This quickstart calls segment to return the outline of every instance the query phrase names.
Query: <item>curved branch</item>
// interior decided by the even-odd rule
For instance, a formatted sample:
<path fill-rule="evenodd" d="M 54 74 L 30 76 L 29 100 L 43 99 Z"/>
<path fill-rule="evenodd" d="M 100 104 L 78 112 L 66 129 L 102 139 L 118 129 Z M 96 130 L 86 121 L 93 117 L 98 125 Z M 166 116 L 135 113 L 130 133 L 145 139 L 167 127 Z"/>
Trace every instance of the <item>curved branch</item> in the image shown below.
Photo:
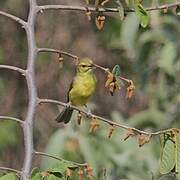
<path fill-rule="evenodd" d="M 23 28 L 26 28 L 27 23 L 22 19 L 18 17 L 8 13 L 1 11 L 0 10 L 0 15 L 7 17 L 13 20 L 22 25 Z"/>
<path fill-rule="evenodd" d="M 39 48 L 38 47 L 37 52 L 50 52 L 54 53 L 61 54 L 68 56 L 72 58 L 77 59 L 78 57 L 70 53 L 63 51 L 55 49 L 47 48 Z"/>
<path fill-rule="evenodd" d="M 169 131 L 169 129 L 159 131 L 155 132 L 146 132 L 133 127 L 131 127 L 117 123 L 105 118 L 93 114 L 89 114 L 89 113 L 76 107 L 77 106 L 72 106 L 70 107 L 77 111 L 85 115 L 85 116 L 90 118 L 94 118 L 100 121 L 102 121 L 112 126 L 113 126 L 127 130 L 129 130 L 130 129 L 139 134 L 141 134 L 153 136 L 159 135 Z M 66 107 L 70 104 L 64 103 L 60 101 L 49 99 L 38 99 L 38 104 L 44 103 L 48 103 L 60 105 Z"/>
<path fill-rule="evenodd" d="M 35 151 L 35 153 L 34 151 L 35 155 L 39 155 L 44 156 L 55 159 L 60 161 L 69 162 L 77 166 L 78 167 L 87 166 L 87 163 L 78 163 L 73 161 L 69 161 L 60 157 L 55 157 L 57 156 L 52 155 L 42 152 Z"/>
<path fill-rule="evenodd" d="M 22 172 L 18 170 L 12 168 L 4 167 L 0 167 L 0 170 L 5 171 L 9 171 L 14 172 L 18 174 L 21 174 Z"/>
<path fill-rule="evenodd" d="M 24 76 L 26 75 L 26 70 L 24 70 L 18 67 L 7 65 L 0 65 L 0 69 L 8 69 L 19 72 L 20 73 Z"/>
<path fill-rule="evenodd" d="M 37 12 L 37 5 L 36 0 L 29 0 L 30 9 L 29 12 L 27 26 L 26 30 L 28 46 L 28 51 L 27 70 L 26 77 L 28 89 L 28 107 L 23 129 L 24 133 L 25 154 L 23 165 L 22 172 L 21 180 L 25 180 L 29 179 L 32 164 L 33 156 L 34 143 L 33 142 L 33 126 L 35 111 L 36 105 L 37 91 L 35 81 L 35 61 L 37 54 L 36 46 L 35 33 L 35 23 Z"/>
<path fill-rule="evenodd" d="M 15 121 L 22 124 L 25 122 L 21 120 L 20 119 L 8 116 L 0 116 L 0 119 L 5 120 L 5 119 Z"/>
<path fill-rule="evenodd" d="M 52 9 L 57 10 L 67 10 L 82 11 L 86 12 L 88 8 L 88 11 L 99 12 L 119 12 L 118 8 L 110 8 L 100 7 L 99 6 L 98 11 L 96 7 L 79 6 L 63 5 L 43 5 L 38 7 L 38 11 L 48 10 Z M 180 2 L 176 2 L 176 3 L 167 4 L 153 7 L 145 8 L 147 12 L 148 11 L 160 10 L 176 7 L 180 5 Z M 126 9 L 125 12 L 133 12 L 136 10 L 132 9 Z"/>

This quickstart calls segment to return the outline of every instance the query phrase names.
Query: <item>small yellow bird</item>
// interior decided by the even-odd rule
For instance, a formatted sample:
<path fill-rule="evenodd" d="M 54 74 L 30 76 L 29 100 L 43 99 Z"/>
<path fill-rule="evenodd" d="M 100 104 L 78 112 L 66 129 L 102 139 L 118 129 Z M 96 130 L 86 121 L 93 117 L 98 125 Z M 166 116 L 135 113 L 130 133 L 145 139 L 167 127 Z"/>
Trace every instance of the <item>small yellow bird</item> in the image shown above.
<path fill-rule="evenodd" d="M 83 58 L 85 59 L 81 59 L 77 67 L 76 71 L 76 75 L 73 80 L 73 82 L 72 82 L 68 92 L 68 97 L 67 101 L 72 105 L 77 106 L 81 106 L 86 105 L 90 97 L 91 97 L 95 90 L 97 81 L 94 73 L 93 72 L 93 61 L 88 58 Z M 72 114 L 73 110 L 70 106 L 65 108 L 64 108 L 61 113 L 57 116 L 56 121 L 58 122 L 62 122 L 67 123 L 70 121 Z"/>

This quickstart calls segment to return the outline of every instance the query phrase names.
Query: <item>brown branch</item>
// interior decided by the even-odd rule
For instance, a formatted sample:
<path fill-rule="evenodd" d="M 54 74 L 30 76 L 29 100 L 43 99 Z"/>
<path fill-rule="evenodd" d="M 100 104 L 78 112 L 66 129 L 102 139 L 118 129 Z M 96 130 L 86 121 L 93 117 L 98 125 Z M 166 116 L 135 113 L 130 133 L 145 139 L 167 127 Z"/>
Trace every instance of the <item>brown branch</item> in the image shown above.
<path fill-rule="evenodd" d="M 67 52 L 55 49 L 47 48 L 39 48 L 38 47 L 37 52 L 50 52 L 54 53 L 61 54 L 68 56 L 74 59 L 78 59 L 78 57 L 77 56 Z"/>
<path fill-rule="evenodd" d="M 94 118 L 98 120 L 106 123 L 113 126 L 127 130 L 129 130 L 130 129 L 139 134 L 149 135 L 154 136 L 162 134 L 166 132 L 169 132 L 170 130 L 171 129 L 162 130 L 155 132 L 148 132 L 140 130 L 136 128 L 124 125 L 114 122 L 110 120 L 94 114 L 90 114 L 87 112 L 76 107 L 76 106 L 72 106 L 70 107 L 77 111 L 83 114 L 87 117 L 92 118 L 90 119 Z M 60 101 L 49 99 L 38 99 L 38 104 L 47 103 L 55 104 L 60 105 L 66 107 L 70 104 L 68 104 Z"/>
<path fill-rule="evenodd" d="M 90 7 L 84 6 L 86 7 L 80 6 L 63 5 L 43 5 L 38 7 L 38 11 L 43 12 L 43 10 L 48 10 L 52 9 L 57 10 L 68 10 L 73 11 L 71 10 L 77 11 L 81 11 L 86 12 L 87 10 L 93 12 L 97 12 L 97 8 L 95 7 Z M 176 7 L 180 5 L 180 2 L 176 2 L 176 3 L 167 4 L 153 7 L 145 8 L 147 11 L 161 10 L 175 7 Z M 99 7 L 98 10 L 98 12 L 119 12 L 118 8 L 111 8 Z M 136 10 L 132 9 L 125 9 L 125 12 L 133 12 Z"/>
<path fill-rule="evenodd" d="M 39 155 L 44 156 L 55 159 L 59 161 L 62 161 L 71 163 L 77 166 L 78 167 L 87 166 L 87 163 L 78 163 L 73 161 L 69 161 L 60 157 L 57 157 L 46 153 L 42 152 L 35 151 L 35 153 L 34 151 L 35 155 Z"/>
<path fill-rule="evenodd" d="M 18 170 L 12 168 L 4 167 L 0 167 L 0 170 L 5 171 L 9 171 L 14 172 L 18 174 L 21 174 L 22 172 Z"/>
<path fill-rule="evenodd" d="M 20 68 L 14 66 L 4 65 L 0 65 L 0 69 L 8 69 L 19 72 L 20 73 L 25 76 L 26 75 L 26 71 Z"/>
<path fill-rule="evenodd" d="M 26 28 L 27 23 L 22 19 L 18 17 L 8 13 L 1 11 L 0 10 L 0 15 L 7 17 L 13 20 L 22 25 L 23 28 Z"/>
<path fill-rule="evenodd" d="M 10 120 L 15 121 L 22 124 L 25 122 L 21 120 L 20 119 L 8 116 L 0 116 L 0 119 L 5 120 Z"/>

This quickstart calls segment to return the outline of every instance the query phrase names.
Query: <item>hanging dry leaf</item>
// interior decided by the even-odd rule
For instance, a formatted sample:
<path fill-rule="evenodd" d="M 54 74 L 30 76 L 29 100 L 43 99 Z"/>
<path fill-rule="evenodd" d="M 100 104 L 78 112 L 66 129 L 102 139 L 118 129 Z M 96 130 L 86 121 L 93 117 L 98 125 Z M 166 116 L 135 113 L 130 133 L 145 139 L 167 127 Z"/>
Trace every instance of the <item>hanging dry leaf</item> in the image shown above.
<path fill-rule="evenodd" d="M 136 135 L 133 129 L 129 128 L 126 134 L 126 137 L 124 139 L 125 142 L 129 137 L 132 137 Z"/>
<path fill-rule="evenodd" d="M 87 175 L 89 180 L 93 180 L 93 168 L 89 165 L 88 165 L 84 168 L 84 172 L 85 171 Z"/>
<path fill-rule="evenodd" d="M 95 21 L 96 23 L 96 27 L 99 29 L 97 30 L 101 30 L 104 26 L 105 18 L 105 16 L 98 15 L 98 17 L 97 15 Z"/>
<path fill-rule="evenodd" d="M 90 9 L 87 9 L 85 15 L 86 15 L 88 20 L 90 21 L 91 19 L 91 11 L 88 10 Z"/>
<path fill-rule="evenodd" d="M 117 83 L 116 78 L 113 74 L 109 72 L 107 76 L 107 79 L 105 83 L 105 87 L 109 90 L 112 96 L 114 95 L 115 89 L 116 91 L 119 87 Z"/>
<path fill-rule="evenodd" d="M 150 139 L 151 139 L 151 135 L 147 135 L 141 134 L 139 135 L 138 136 L 138 143 L 139 147 L 142 147 L 144 144 L 149 143 Z"/>
<path fill-rule="evenodd" d="M 61 54 L 60 53 L 58 58 L 59 64 L 59 65 L 62 69 L 64 61 L 64 60 Z"/>
<path fill-rule="evenodd" d="M 115 128 L 112 124 L 110 128 L 109 127 L 108 138 L 111 138 L 112 136 L 113 131 L 114 133 Z"/>
<path fill-rule="evenodd" d="M 82 117 L 82 113 L 81 115 L 80 110 L 77 115 L 77 121 L 78 125 L 81 125 Z"/>
<path fill-rule="evenodd" d="M 66 174 L 67 178 L 68 178 L 72 177 L 72 170 L 71 170 L 68 168 L 67 167 Z"/>
<path fill-rule="evenodd" d="M 95 132 L 99 127 L 101 125 L 98 123 L 96 118 L 92 118 L 90 125 L 91 125 L 89 131 L 91 133 Z"/>
<path fill-rule="evenodd" d="M 77 173 L 78 175 L 78 180 L 83 180 L 84 179 L 83 176 L 83 170 L 81 169 L 79 169 Z"/>
<path fill-rule="evenodd" d="M 126 98 L 129 98 L 129 100 L 132 96 L 134 92 L 135 88 L 134 84 L 132 80 L 129 80 L 129 86 L 127 87 Z"/>
<path fill-rule="evenodd" d="M 105 83 L 105 87 L 108 88 L 111 83 L 112 83 L 114 78 L 113 74 L 109 72 L 107 76 L 107 79 Z"/>

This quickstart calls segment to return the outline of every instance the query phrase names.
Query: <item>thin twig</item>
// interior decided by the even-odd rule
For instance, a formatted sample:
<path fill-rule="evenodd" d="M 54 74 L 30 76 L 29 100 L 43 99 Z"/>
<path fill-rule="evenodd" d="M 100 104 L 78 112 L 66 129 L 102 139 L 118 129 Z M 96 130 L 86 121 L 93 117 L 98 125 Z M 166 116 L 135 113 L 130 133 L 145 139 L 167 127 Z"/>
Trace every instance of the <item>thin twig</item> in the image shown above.
<path fill-rule="evenodd" d="M 54 53 L 61 54 L 68 56 L 74 59 L 75 59 L 79 58 L 77 56 L 67 52 L 55 49 L 47 48 L 38 48 L 37 51 L 40 52 L 50 52 Z"/>
<path fill-rule="evenodd" d="M 19 72 L 20 73 L 25 76 L 26 72 L 26 71 L 18 67 L 6 65 L 0 65 L 0 69 L 8 69 Z"/>
<path fill-rule="evenodd" d="M 59 10 L 68 10 L 73 11 L 71 10 L 78 11 L 82 11 L 86 12 L 87 10 L 93 12 L 91 11 L 97 12 L 97 7 L 93 7 L 89 6 L 90 7 L 84 6 L 85 7 L 81 6 L 76 6 L 72 5 L 74 6 L 68 5 L 43 5 L 38 7 L 38 11 L 43 12 L 43 10 L 48 10 L 52 9 Z M 147 11 L 161 10 L 175 7 L 176 7 L 180 5 L 180 2 L 176 2 L 176 3 L 167 4 L 153 7 L 145 8 Z M 98 10 L 98 12 L 119 12 L 118 8 L 111 8 L 99 7 Z M 136 10 L 132 9 L 126 9 L 125 12 L 133 12 Z"/>
<path fill-rule="evenodd" d="M 73 164 L 77 166 L 78 167 L 87 166 L 87 163 L 78 163 L 73 161 L 69 161 L 60 157 L 54 156 L 55 155 L 51 155 L 47 153 L 35 151 L 35 153 L 34 151 L 35 155 L 39 155 L 44 156 L 55 159 L 61 161 L 68 162 Z"/>
<path fill-rule="evenodd" d="M 0 119 L 5 120 L 10 120 L 15 121 L 22 124 L 25 122 L 21 120 L 20 119 L 8 116 L 0 116 Z"/>
<path fill-rule="evenodd" d="M 7 17 L 17 22 L 22 25 L 23 28 L 26 28 L 27 23 L 22 19 L 18 17 L 8 13 L 1 11 L 0 10 L 0 15 Z"/>
<path fill-rule="evenodd" d="M 4 167 L 0 167 L 0 170 L 5 171 L 9 171 L 14 172 L 18 174 L 21 174 L 22 172 L 18 170 L 12 168 Z"/>
<path fill-rule="evenodd" d="M 170 129 L 162 130 L 155 132 L 146 132 L 133 127 L 128 126 L 117 123 L 110 120 L 94 114 L 90 114 L 87 112 L 76 107 L 76 106 L 72 106 L 70 107 L 77 111 L 82 113 L 83 114 L 87 117 L 92 118 L 90 119 L 94 118 L 100 121 L 102 121 L 110 125 L 114 126 L 127 130 L 132 129 L 133 131 L 138 133 L 139 134 L 149 135 L 154 136 L 162 134 L 166 132 L 170 131 Z M 38 99 L 38 103 L 40 104 L 45 103 L 49 103 L 56 104 L 66 107 L 68 106 L 68 104 L 60 101 L 49 99 Z"/>

